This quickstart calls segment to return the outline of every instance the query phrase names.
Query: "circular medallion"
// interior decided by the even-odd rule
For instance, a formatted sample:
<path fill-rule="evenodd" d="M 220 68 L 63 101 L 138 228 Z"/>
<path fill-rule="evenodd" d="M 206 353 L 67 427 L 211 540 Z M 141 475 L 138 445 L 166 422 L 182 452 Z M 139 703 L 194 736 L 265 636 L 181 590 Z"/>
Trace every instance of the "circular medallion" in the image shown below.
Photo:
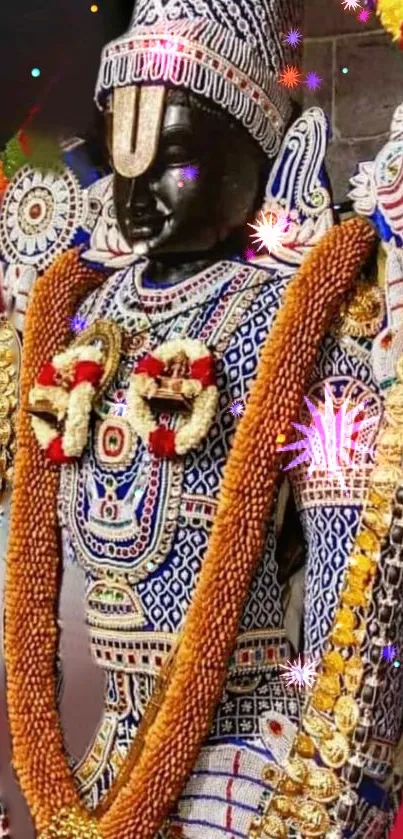
<path fill-rule="evenodd" d="M 0 395 L 0 419 L 6 418 L 9 414 L 10 410 L 10 399 L 2 395 Z"/>
<path fill-rule="evenodd" d="M 308 767 L 302 759 L 297 757 L 293 757 L 286 761 L 284 765 L 284 769 L 286 773 L 291 779 L 293 781 L 298 784 L 303 784 L 306 778 L 308 771 Z"/>
<path fill-rule="evenodd" d="M 342 696 L 337 701 L 334 710 L 334 714 L 336 725 L 339 730 L 342 734 L 350 734 L 355 728 L 358 722 L 359 716 L 359 710 L 356 702 L 351 696 Z"/>
<path fill-rule="evenodd" d="M 309 796 L 315 801 L 322 803 L 329 803 L 338 798 L 340 793 L 340 781 L 332 770 L 316 767 L 310 770 L 307 781 L 307 785 L 309 789 Z"/>
<path fill-rule="evenodd" d="M 286 839 L 287 834 L 287 830 L 285 825 L 282 819 L 278 814 L 271 813 L 263 819 L 263 835 L 270 837 L 270 839 Z"/>
<path fill-rule="evenodd" d="M 358 690 L 361 684 L 364 672 L 364 666 L 359 655 L 353 655 L 346 663 L 344 676 L 345 688 L 351 693 L 355 694 Z"/>
<path fill-rule="evenodd" d="M 9 376 L 5 369 L 0 369 L 0 390 L 3 392 L 4 387 L 9 383 Z"/>
<path fill-rule="evenodd" d="M 292 815 L 293 811 L 293 804 L 289 797 L 280 795 L 273 799 L 273 808 L 278 814 L 284 818 L 287 818 Z"/>
<path fill-rule="evenodd" d="M 301 804 L 298 810 L 298 823 L 301 827 L 304 836 L 309 837 L 323 837 L 326 833 L 330 825 L 330 819 L 324 806 L 318 802 L 308 801 Z"/>
<path fill-rule="evenodd" d="M 0 419 L 0 444 L 4 446 L 9 442 L 12 433 L 10 421 L 6 419 Z"/>
<path fill-rule="evenodd" d="M 0 321 L 0 344 L 10 342 L 14 337 L 14 332 L 9 322 L 7 321 Z M 1 351 L 2 357 L 5 351 L 3 348 Z"/>
<path fill-rule="evenodd" d="M 5 192 L 0 220 L 0 248 L 6 260 L 35 266 L 38 270 L 42 270 L 50 265 L 57 255 L 61 254 L 71 243 L 77 230 L 81 223 L 83 214 L 83 199 L 80 186 L 72 172 L 66 166 L 45 173 L 27 166 L 20 168 Z"/>
<path fill-rule="evenodd" d="M 318 716 L 311 714 L 304 717 L 303 724 L 305 729 L 307 733 L 315 739 L 321 740 L 324 739 L 328 739 L 332 737 L 332 732 L 329 725 Z"/>
<path fill-rule="evenodd" d="M 296 749 L 299 755 L 303 758 L 308 759 L 313 759 L 315 752 L 315 746 L 313 741 L 310 736 L 301 732 L 297 735 L 296 742 Z"/>
<path fill-rule="evenodd" d="M 0 369 L 5 369 L 11 366 L 14 359 L 14 352 L 10 348 L 6 348 L 2 347 L 4 348 L 0 348 Z M 0 341 L 4 340 L 0 332 Z"/>
<path fill-rule="evenodd" d="M 341 768 L 347 762 L 349 755 L 349 747 L 346 738 L 340 732 L 335 732 L 331 739 L 322 741 L 319 748 L 320 757 L 325 765 L 333 769 Z"/>
<path fill-rule="evenodd" d="M 345 665 L 345 661 L 339 651 L 331 651 L 323 654 L 323 665 L 326 673 L 339 675 L 343 673 Z"/>

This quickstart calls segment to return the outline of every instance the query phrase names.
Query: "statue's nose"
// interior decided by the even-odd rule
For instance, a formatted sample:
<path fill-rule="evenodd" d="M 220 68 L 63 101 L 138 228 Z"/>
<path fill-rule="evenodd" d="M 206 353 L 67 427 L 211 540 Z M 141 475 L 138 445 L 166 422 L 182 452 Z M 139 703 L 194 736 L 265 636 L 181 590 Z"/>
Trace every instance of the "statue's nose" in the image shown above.
<path fill-rule="evenodd" d="M 131 183 L 126 207 L 136 214 L 142 214 L 147 211 L 156 209 L 154 196 L 151 187 L 150 180 L 146 174 L 132 180 Z"/>

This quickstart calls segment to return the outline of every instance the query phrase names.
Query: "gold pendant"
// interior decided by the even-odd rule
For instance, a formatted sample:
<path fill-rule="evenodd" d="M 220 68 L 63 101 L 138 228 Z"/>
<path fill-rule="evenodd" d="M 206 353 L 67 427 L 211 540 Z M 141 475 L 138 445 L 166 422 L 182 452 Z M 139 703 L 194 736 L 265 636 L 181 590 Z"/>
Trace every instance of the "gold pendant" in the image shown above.
<path fill-rule="evenodd" d="M 101 381 L 97 389 L 98 399 L 107 389 L 112 382 L 117 372 L 120 362 L 122 342 L 122 331 L 116 323 L 108 320 L 97 320 L 89 328 L 82 331 L 68 347 L 69 350 L 77 347 L 92 346 L 99 346 L 102 352 L 104 371 Z"/>
<path fill-rule="evenodd" d="M 364 672 L 364 667 L 359 655 L 353 655 L 346 664 L 344 678 L 345 686 L 349 693 L 356 694 L 361 684 Z"/>
<path fill-rule="evenodd" d="M 340 793 L 340 784 L 339 780 L 333 771 L 329 769 L 319 768 L 317 767 L 310 770 L 307 782 L 308 789 L 310 798 L 320 803 L 330 803 L 339 797 Z"/>
<path fill-rule="evenodd" d="M 286 839 L 287 833 L 286 827 L 281 817 L 274 813 L 271 813 L 263 819 L 263 834 L 271 839 Z"/>
<path fill-rule="evenodd" d="M 324 741 L 320 744 L 319 749 L 320 756 L 324 764 L 333 769 L 341 768 L 347 762 L 349 755 L 349 747 L 347 739 L 340 732 L 335 732 L 332 738 Z"/>
<path fill-rule="evenodd" d="M 309 837 L 324 837 L 330 825 L 330 819 L 324 806 L 320 803 L 308 801 L 304 803 L 299 807 L 298 814 L 298 824 L 301 828 L 303 835 Z"/>
<path fill-rule="evenodd" d="M 342 696 L 337 701 L 334 710 L 334 716 L 337 728 L 342 734 L 347 735 L 351 733 L 355 728 L 359 719 L 359 711 L 357 703 L 351 696 Z"/>

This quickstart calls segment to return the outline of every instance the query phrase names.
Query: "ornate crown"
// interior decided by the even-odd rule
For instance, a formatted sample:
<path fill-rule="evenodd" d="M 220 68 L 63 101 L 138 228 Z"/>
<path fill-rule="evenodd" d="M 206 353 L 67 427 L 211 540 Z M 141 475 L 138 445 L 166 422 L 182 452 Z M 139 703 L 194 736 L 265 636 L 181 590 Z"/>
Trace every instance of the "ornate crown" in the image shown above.
<path fill-rule="evenodd" d="M 241 4 L 232 0 L 138 0 L 129 29 L 126 34 L 107 45 L 103 50 L 96 92 L 96 102 L 102 110 L 112 89 L 143 83 L 152 84 L 163 82 L 187 89 L 210 99 L 240 120 L 269 156 L 276 156 L 291 112 L 290 101 L 284 90 L 278 85 L 277 75 L 289 60 L 295 64 L 295 50 L 291 59 L 291 48 L 285 41 L 284 35 L 288 28 L 297 26 L 302 4 L 300 0 L 249 0 Z"/>

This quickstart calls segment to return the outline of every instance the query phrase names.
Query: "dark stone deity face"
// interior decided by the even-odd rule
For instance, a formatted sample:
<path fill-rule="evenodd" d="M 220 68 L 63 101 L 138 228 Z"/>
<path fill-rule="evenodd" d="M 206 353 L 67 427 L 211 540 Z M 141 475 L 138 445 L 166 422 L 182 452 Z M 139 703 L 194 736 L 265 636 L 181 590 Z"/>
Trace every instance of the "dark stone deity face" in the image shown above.
<path fill-rule="evenodd" d="M 261 203 L 264 181 L 267 176 L 267 159 L 245 129 L 219 109 L 200 97 L 170 88 L 167 95 L 157 154 L 153 163 L 142 175 L 134 179 L 123 177 L 115 171 L 114 190 L 117 219 L 126 241 L 132 246 L 142 242 L 150 256 L 197 254 L 201 257 L 217 249 L 234 251 L 239 246 L 247 224 Z"/>

